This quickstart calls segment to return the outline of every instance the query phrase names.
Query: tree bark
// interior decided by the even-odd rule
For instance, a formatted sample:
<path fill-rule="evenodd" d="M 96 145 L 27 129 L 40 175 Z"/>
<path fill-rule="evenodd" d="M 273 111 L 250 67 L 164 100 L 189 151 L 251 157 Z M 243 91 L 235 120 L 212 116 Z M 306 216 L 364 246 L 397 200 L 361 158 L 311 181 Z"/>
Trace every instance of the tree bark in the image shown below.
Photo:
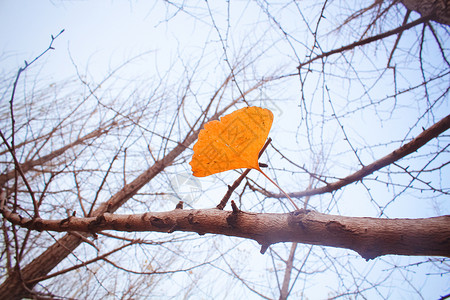
<path fill-rule="evenodd" d="M 25 287 L 22 282 L 26 282 L 31 279 L 41 277 L 45 275 L 81 244 L 83 240 L 77 235 L 67 234 L 46 250 L 38 257 L 17 273 L 7 278 L 0 287 L 0 294 L 3 299 L 12 299 L 21 298 L 29 294 L 29 292 L 37 282 Z M 165 156 L 162 160 L 158 161 L 151 167 L 123 188 L 106 202 L 102 203 L 93 213 L 94 216 L 99 216 L 106 212 L 114 212 L 122 205 L 133 196 L 147 183 L 169 165 L 193 142 L 197 139 L 198 131 L 190 135 L 184 142 L 180 144 Z M 82 236 L 89 237 L 88 233 L 81 233 Z"/>
<path fill-rule="evenodd" d="M 40 281 L 32 281 L 33 279 L 45 276 L 49 272 L 82 243 L 84 237 L 88 237 L 89 233 L 80 232 L 79 234 L 71 234 L 69 233 L 55 243 L 21 270 L 17 270 L 0 285 L 0 297 L 3 299 L 18 299 L 32 295 L 31 290 Z M 100 216 L 107 212 L 110 213 L 114 212 L 127 201 L 137 193 L 140 189 L 174 161 L 191 144 L 197 139 L 201 128 L 190 132 L 187 137 L 165 156 L 131 182 L 124 187 L 107 201 L 100 204 L 98 208 L 93 212 L 93 216 Z M 209 118 L 206 122 L 216 120 L 230 108 L 234 105 L 246 94 L 271 79 L 265 79 L 260 82 L 235 99 L 229 104 Z M 221 89 L 226 85 L 230 78 L 229 76 L 220 88 Z M 3 210 L 4 201 L 1 201 Z M 217 93 L 211 100 L 213 101 Z M 28 285 L 27 282 L 33 282 Z"/>
<path fill-rule="evenodd" d="M 450 25 L 450 1 L 446 0 L 401 0 L 402 3 L 407 9 L 418 12 L 421 16 L 431 16 L 431 20 L 435 21 L 442 24 Z"/>
<path fill-rule="evenodd" d="M 189 210 L 176 209 L 166 212 L 150 212 L 142 214 L 128 215 L 119 215 L 107 213 L 88 218 L 82 218 L 72 217 L 61 220 L 28 219 L 11 212 L 3 210 L 4 217 L 14 224 L 33 230 L 63 231 L 73 231 L 93 233 L 105 230 L 111 230 L 131 232 L 147 231 L 166 232 L 171 233 L 175 231 L 197 232 L 202 235 L 207 233 L 216 234 L 252 239 L 262 245 L 262 251 L 272 244 L 283 242 L 294 242 L 343 248 L 354 250 L 367 260 L 388 254 L 403 255 L 438 256 L 450 257 L 450 215 L 429 218 L 413 219 L 387 219 L 363 217 L 349 217 L 334 215 L 330 215 L 303 209 L 289 213 L 250 213 L 237 210 L 227 211 L 215 209 Z"/>
<path fill-rule="evenodd" d="M 240 213 L 231 214 L 227 212 L 222 218 L 227 222 L 215 224 L 217 215 L 216 210 L 192 211 L 181 219 L 174 219 L 170 212 L 153 215 L 153 227 L 132 228 L 137 231 L 173 231 L 177 230 L 221 234 L 254 239 L 262 245 L 262 252 L 265 252 L 269 245 L 280 242 L 297 242 L 320 245 L 346 248 L 354 250 L 367 259 L 387 254 L 412 255 L 428 255 L 449 256 L 450 242 L 449 216 L 412 220 L 408 219 L 392 220 L 387 219 L 351 218 L 324 215 L 312 212 L 300 213 L 297 221 L 291 215 L 290 222 L 298 222 L 296 226 L 286 226 L 286 216 L 276 214 L 269 218 L 265 217 L 254 219 L 242 216 L 260 216 L 256 214 Z M 10 221 L 25 227 L 41 230 L 74 231 L 86 232 L 80 234 L 87 237 L 89 232 L 109 229 L 130 231 L 128 222 L 122 222 L 125 227 L 100 227 L 109 225 L 102 220 L 115 211 L 165 168 L 192 143 L 198 138 L 198 129 L 163 158 L 108 200 L 100 205 L 93 213 L 93 219 L 85 218 L 84 225 L 76 228 L 78 217 L 57 221 L 50 221 L 23 219 L 18 223 L 9 215 Z M 68 234 L 59 240 L 24 268 L 6 279 L 0 287 L 0 294 L 7 298 L 20 298 L 26 296 L 36 283 L 33 279 L 45 276 L 49 272 L 82 242 L 81 236 Z M 385 165 L 415 151 L 433 138 L 448 129 L 450 116 L 448 116 L 420 134 L 412 141 L 382 159 L 381 165 Z M 184 218 L 196 225 L 182 227 Z M 238 226 L 233 225 L 233 219 L 246 221 Z M 364 171 L 364 176 L 374 171 L 370 164 L 363 169 L 371 169 L 371 172 Z M 62 227 L 58 230 L 57 226 L 71 223 L 71 227 Z M 314 221 L 313 216 L 320 216 L 321 221 Z M 217 118 L 224 111 L 221 111 L 211 119 Z M 343 179 L 346 184 L 353 182 Z M 25 286 L 24 282 L 34 282 Z M 2 208 L 3 214 L 8 212 Z M 121 222 L 113 225 L 120 226 Z M 204 215 L 211 212 L 211 216 Z M 364 228 L 364 232 L 357 228 Z M 94 226 L 97 221 L 100 225 Z M 378 161 L 373 164 L 379 165 Z"/>

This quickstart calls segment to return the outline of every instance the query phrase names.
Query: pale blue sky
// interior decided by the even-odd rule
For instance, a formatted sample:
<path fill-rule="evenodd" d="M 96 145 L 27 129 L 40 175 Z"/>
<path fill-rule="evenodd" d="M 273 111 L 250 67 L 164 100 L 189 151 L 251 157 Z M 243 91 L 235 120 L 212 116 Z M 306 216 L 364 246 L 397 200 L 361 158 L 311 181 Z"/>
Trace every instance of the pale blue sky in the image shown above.
<path fill-rule="evenodd" d="M 76 72 L 72 59 L 82 74 L 97 82 L 125 60 L 147 51 L 154 51 L 152 55 L 141 61 L 126 73 L 132 78 L 141 74 L 151 77 L 165 71 L 173 64 L 198 59 L 206 45 L 215 50 L 207 52 L 203 65 L 209 62 L 223 59 L 221 46 L 215 30 L 203 23 L 209 17 L 204 15 L 197 19 L 180 13 L 175 16 L 162 2 L 144 1 L 72 1 L 0 0 L 0 76 L 12 76 L 25 60 L 31 60 L 48 46 L 51 35 L 66 30 L 54 43 L 55 50 L 47 54 L 31 74 L 39 73 L 39 78 L 55 82 L 74 76 Z M 386 126 L 376 126 L 379 116 L 372 113 L 357 113 L 344 125 L 352 135 L 352 140 L 357 146 L 401 140 L 411 124 L 402 119 L 408 117 L 405 113 L 415 101 L 406 102 L 404 110 L 385 121 Z M 305 149 L 307 145 L 298 145 L 292 136 L 305 134 L 297 131 L 298 95 L 299 85 L 292 85 L 279 98 L 287 97 L 282 115 L 276 115 L 273 131 L 278 134 L 273 143 L 284 148 L 286 155 L 300 164 L 309 164 L 309 153 L 298 153 L 299 148 Z M 281 41 L 282 37 L 267 30 L 273 38 L 263 39 L 265 34 L 253 35 L 248 26 L 254 22 L 268 19 L 259 12 L 254 15 L 246 10 L 245 19 L 236 18 L 235 22 L 244 25 L 243 30 L 232 29 L 238 38 L 229 40 L 229 49 L 239 49 L 239 42 L 251 44 L 261 36 L 263 46 L 271 49 L 267 55 L 269 65 L 283 59 L 293 64 L 285 70 L 295 70 L 295 59 L 290 61 L 285 57 L 277 57 L 277 53 L 284 51 L 292 55 L 287 45 L 280 42 L 273 46 L 267 40 Z M 340 212 L 346 215 L 367 216 L 376 214 L 362 187 L 355 184 L 345 188 L 346 196 L 340 203 Z M 404 197 L 391 205 L 389 212 L 392 217 L 416 217 L 433 215 L 432 203 L 413 197 Z M 366 163 L 395 149 L 388 147 L 374 147 L 372 151 L 360 152 Z M 342 90 L 355 88 L 353 86 L 332 86 L 331 95 L 337 103 L 347 96 Z M 263 270 L 269 264 L 267 257 L 255 252 L 249 258 Z M 326 143 L 334 147 L 332 138 L 341 139 L 339 129 L 324 133 Z M 282 185 L 287 190 L 295 188 L 297 177 L 287 174 Z M 202 179 L 204 186 L 215 185 L 224 191 L 227 185 L 213 178 Z M 449 281 L 441 278 L 423 289 L 433 295 L 433 289 Z M 209 193 L 201 204 L 208 208 L 218 195 L 216 188 L 215 193 Z M 392 95 L 392 86 L 372 91 L 372 95 Z M 355 162 L 351 159 L 337 162 L 343 165 L 330 165 L 335 169 L 343 166 L 349 170 Z M 379 199 L 391 196 L 385 190 L 373 188 L 372 193 Z M 220 80 L 214 70 L 209 70 L 207 83 L 214 87 L 214 81 Z M 246 5 L 244 0 L 233 6 L 235 16 L 239 16 L 239 10 L 245 11 Z M 367 269 L 373 265 L 357 258 L 355 264 Z M 321 282 L 317 281 L 308 283 L 320 287 L 315 292 L 326 296 L 326 290 L 320 288 Z M 399 276 L 392 279 L 392 285 L 401 284 L 403 277 Z M 341 40 L 330 40 L 328 44 L 341 46 Z M 225 14 L 217 14 L 217 22 L 225 18 Z M 176 65 L 173 70 L 183 72 L 182 66 Z M 228 177 L 220 176 L 231 181 L 235 176 L 232 172 Z M 327 280 L 327 275 L 317 275 L 316 278 Z M 287 18 L 287 22 L 295 24 L 296 19 Z M 448 107 L 443 107 L 442 115 L 446 114 Z M 382 270 L 384 266 L 380 262 L 376 267 Z M 375 61 L 371 52 L 366 55 Z M 346 147 L 345 143 L 339 140 L 340 146 Z M 225 34 L 226 28 L 221 27 L 221 33 Z M 381 112 L 385 118 L 390 112 Z M 269 190 L 274 190 L 272 186 L 267 185 Z M 398 260 L 390 257 L 389 262 Z M 272 48 L 287 47 L 282 50 Z M 417 125 L 416 132 L 422 130 Z M 317 204 L 315 197 L 311 202 Z M 254 32 L 260 30 L 255 27 Z"/>

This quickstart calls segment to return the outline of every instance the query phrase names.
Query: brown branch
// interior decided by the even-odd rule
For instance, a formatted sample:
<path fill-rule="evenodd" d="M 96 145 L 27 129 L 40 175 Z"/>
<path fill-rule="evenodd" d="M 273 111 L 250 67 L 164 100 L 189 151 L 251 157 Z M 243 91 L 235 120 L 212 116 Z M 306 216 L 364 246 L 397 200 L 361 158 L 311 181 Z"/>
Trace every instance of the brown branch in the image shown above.
<path fill-rule="evenodd" d="M 139 242 L 139 240 L 135 240 L 127 244 L 121 246 L 106 253 L 105 253 L 85 262 L 81 263 L 54 273 L 31 280 L 27 282 L 27 284 L 31 284 L 52 278 L 66 273 L 80 268 L 88 265 L 97 261 L 105 259 L 108 256 L 114 253 L 118 252 L 127 247 L 135 244 Z"/>
<path fill-rule="evenodd" d="M 17 173 L 15 173 L 17 171 L 21 177 L 25 185 L 32 200 L 33 207 L 34 211 L 34 214 L 37 218 L 39 215 L 39 209 L 38 204 L 35 198 L 34 193 L 27 179 L 15 154 L 14 145 L 14 143 L 10 146 L 7 140 L 3 134 L 1 130 L 0 131 L 0 136 L 3 141 L 3 142 L 7 147 L 10 152 L 14 162 L 15 167 L 14 174 L 15 178 Z M 16 186 L 17 189 L 17 183 L 15 186 Z"/>
<path fill-rule="evenodd" d="M 230 187 L 228 184 L 228 189 L 226 193 L 219 204 L 215 207 L 222 210 L 226 205 L 228 201 L 235 189 L 239 186 L 242 181 L 248 174 L 251 170 L 252 169 L 246 169 Z M 258 157 L 260 158 L 263 153 L 271 142 L 272 140 L 270 137 L 269 138 L 266 142 L 263 147 L 260 151 Z"/>
<path fill-rule="evenodd" d="M 379 40 L 386 38 L 392 35 L 398 34 L 413 27 L 426 22 L 430 20 L 430 16 L 426 16 L 418 19 L 414 21 L 386 32 L 353 43 L 330 51 L 329 52 L 325 52 L 310 59 L 305 62 L 301 63 L 296 69 L 300 69 L 304 66 L 309 64 L 319 59 L 325 58 L 329 56 L 349 50 L 353 49 L 357 47 Z"/>
<path fill-rule="evenodd" d="M 450 257 L 450 215 L 429 218 L 413 219 L 388 219 L 361 217 L 349 217 L 325 214 L 307 210 L 302 210 L 289 213 L 251 213 L 239 211 L 226 211 L 215 209 L 185 210 L 177 209 L 166 212 L 150 212 L 142 214 L 126 215 L 119 215 L 107 213 L 94 217 L 83 218 L 73 217 L 61 220 L 46 220 L 39 218 L 31 219 L 25 218 L 4 208 L 1 213 L 7 220 L 16 225 L 33 230 L 42 230 L 62 232 L 73 231 L 90 233 L 108 230 L 131 232 L 140 232 L 144 231 L 165 232 L 172 231 L 176 224 L 176 231 L 218 234 L 253 239 L 263 246 L 281 242 L 294 242 L 351 249 L 357 252 L 365 259 L 370 259 L 387 254 L 408 255 L 443 256 Z"/>
<path fill-rule="evenodd" d="M 387 68 L 393 68 L 390 64 L 393 57 L 395 51 L 402 36 L 403 31 L 399 33 L 393 46 L 388 59 Z M 412 10 L 407 10 L 403 21 L 402 26 L 405 26 L 406 25 L 410 15 L 411 11 Z"/>
<path fill-rule="evenodd" d="M 358 181 L 380 169 L 389 165 L 416 151 L 427 143 L 441 134 L 450 128 L 450 114 L 424 131 L 411 141 L 378 160 L 362 168 L 356 172 L 346 177 L 322 187 L 298 192 L 289 193 L 289 196 L 293 198 L 297 198 L 327 193 L 335 191 L 345 186 Z M 286 197 L 283 193 L 276 194 L 251 186 L 249 187 L 269 197 L 276 198 L 282 198 Z"/>
<path fill-rule="evenodd" d="M 295 252 L 298 244 L 296 243 L 292 243 L 290 251 L 289 257 L 286 263 L 286 267 L 283 280 L 282 287 L 280 293 L 280 300 L 284 300 L 288 298 L 289 292 L 289 283 L 293 267 L 293 263 L 295 255 Z"/>
<path fill-rule="evenodd" d="M 54 50 L 53 45 L 54 41 L 66 30 L 62 29 L 56 36 L 51 35 L 51 41 L 49 45 L 46 50 L 45 50 L 40 54 L 34 58 L 31 62 L 24 61 L 25 66 L 24 67 L 20 67 L 17 73 L 15 80 L 13 84 L 13 88 L 11 97 L 10 102 L 11 107 L 12 107 L 14 100 L 16 90 L 19 79 L 21 74 L 29 67 L 35 62 L 43 56 L 50 50 Z M 12 108 L 11 111 L 13 111 Z"/>
<path fill-rule="evenodd" d="M 162 172 L 166 167 L 171 165 L 197 138 L 200 130 L 203 124 L 208 121 L 216 120 L 228 110 L 242 100 L 242 94 L 221 109 L 216 111 L 211 117 L 207 118 L 205 113 L 205 120 L 193 126 L 183 140 L 161 159 L 156 161 L 151 167 L 146 170 L 111 197 L 108 201 L 104 202 L 97 207 L 93 213 L 94 218 L 96 216 L 100 217 L 103 213 L 110 212 L 114 212 L 132 197 L 145 185 L 156 176 Z M 29 284 L 25 290 L 25 283 L 36 278 L 44 276 L 81 244 L 83 240 L 79 237 L 67 234 L 51 246 L 21 270 L 21 277 L 15 276 L 9 276 L 0 286 L 0 295 L 11 298 L 20 298 L 27 293 L 27 289 L 32 288 L 36 284 Z M 270 81 L 277 79 L 275 78 L 264 78 L 244 92 L 244 96 L 250 92 Z M 83 235 L 88 233 L 79 233 Z"/>
<path fill-rule="evenodd" d="M 418 13 L 423 16 L 430 15 L 430 20 L 443 24 L 450 25 L 450 6 L 448 0 L 419 0 L 421 1 L 415 0 L 401 0 L 400 2 L 408 9 L 412 10 Z"/>
<path fill-rule="evenodd" d="M 68 150 L 86 142 L 86 141 L 91 139 L 100 137 L 102 135 L 106 134 L 113 128 L 119 124 L 114 121 L 109 123 L 104 126 L 97 129 L 78 139 L 73 142 L 66 145 L 46 155 L 36 159 L 19 164 L 19 166 L 23 173 L 25 173 L 31 170 L 37 166 L 42 166 L 54 159 L 60 156 Z M 9 172 L 0 175 L 0 186 L 2 186 L 8 181 L 14 178 L 15 171 L 13 170 Z"/>

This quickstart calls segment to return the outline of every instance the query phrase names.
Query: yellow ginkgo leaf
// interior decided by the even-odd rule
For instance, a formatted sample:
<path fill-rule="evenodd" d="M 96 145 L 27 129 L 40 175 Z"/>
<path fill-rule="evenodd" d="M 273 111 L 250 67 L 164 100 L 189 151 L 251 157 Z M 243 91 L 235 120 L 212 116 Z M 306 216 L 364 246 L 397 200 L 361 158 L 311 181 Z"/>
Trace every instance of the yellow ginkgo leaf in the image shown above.
<path fill-rule="evenodd" d="M 221 118 L 220 121 L 212 121 L 204 125 L 204 129 L 200 131 L 198 141 L 193 147 L 194 153 L 192 160 L 190 163 L 194 176 L 198 177 L 202 177 L 229 170 L 241 168 L 250 168 L 260 170 L 258 159 L 258 155 L 266 140 L 273 122 L 273 115 L 270 110 L 258 107 L 245 107 Z"/>
<path fill-rule="evenodd" d="M 198 140 L 193 148 L 194 154 L 190 163 L 194 176 L 199 177 L 203 177 L 229 170 L 242 168 L 251 169 L 256 169 L 283 192 L 296 209 L 300 209 L 283 189 L 260 169 L 258 161 L 259 153 L 264 145 L 273 122 L 273 114 L 270 110 L 258 107 L 245 107 L 221 118 L 220 121 L 212 121 L 206 124 L 199 134 Z"/>

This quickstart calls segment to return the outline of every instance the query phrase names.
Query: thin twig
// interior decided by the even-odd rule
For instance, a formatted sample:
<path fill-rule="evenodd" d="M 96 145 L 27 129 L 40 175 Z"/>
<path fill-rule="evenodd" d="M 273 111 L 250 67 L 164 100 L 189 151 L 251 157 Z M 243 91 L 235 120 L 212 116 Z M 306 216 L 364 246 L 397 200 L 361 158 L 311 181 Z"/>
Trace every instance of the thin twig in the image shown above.
<path fill-rule="evenodd" d="M 390 53 L 390 54 L 387 65 L 388 68 L 392 68 L 390 64 L 392 60 L 393 56 L 394 53 L 397 47 L 402 35 L 403 31 L 399 33 L 395 42 Z M 412 10 L 407 10 L 406 14 L 403 21 L 402 26 L 404 26 L 406 25 L 410 15 L 411 11 Z"/>
<path fill-rule="evenodd" d="M 34 192 L 32 190 L 30 185 L 27 180 L 23 171 L 22 170 L 21 166 L 16 157 L 13 146 L 9 145 L 9 144 L 6 138 L 3 134 L 1 130 L 0 131 L 0 136 L 10 152 L 13 158 L 15 166 L 15 168 L 19 173 L 25 184 L 32 199 L 35 217 L 39 217 L 38 206 L 38 204 L 34 196 Z M 17 183 L 16 186 L 17 188 Z"/>
<path fill-rule="evenodd" d="M 32 284 L 38 282 L 61 275 L 70 271 L 72 271 L 88 265 L 97 261 L 101 260 L 110 255 L 123 249 L 127 247 L 135 244 L 139 242 L 139 240 L 136 240 L 124 245 L 120 247 L 106 253 L 98 256 L 92 259 L 65 269 L 48 275 L 36 278 L 27 281 L 27 284 Z"/>
<path fill-rule="evenodd" d="M 11 144 L 9 145 L 6 138 L 0 130 L 1 137 L 3 141 L 7 147 L 13 158 L 15 166 L 15 170 L 18 171 L 26 186 L 29 192 L 33 202 L 34 211 L 35 217 L 39 217 L 38 204 L 35 198 L 31 187 L 25 177 L 24 173 L 21 169 L 20 165 L 15 154 L 15 129 L 14 106 L 14 99 L 17 87 L 18 82 L 22 73 L 30 66 L 45 54 L 49 51 L 54 49 L 53 46 L 55 39 L 59 37 L 64 31 L 64 28 L 55 36 L 51 35 L 51 41 L 47 49 L 37 56 L 30 62 L 24 61 L 25 65 L 24 67 L 20 67 L 17 73 L 13 86 L 11 97 L 9 103 L 10 103 L 11 125 Z M 16 188 L 17 186 L 17 174 L 16 177 Z"/>
<path fill-rule="evenodd" d="M 441 134 L 450 128 L 450 114 L 421 133 L 415 138 L 408 143 L 395 150 L 389 154 L 363 167 L 359 170 L 337 181 L 318 188 L 291 193 L 288 195 L 293 198 L 297 198 L 314 195 L 323 194 L 335 191 L 345 186 L 358 181 L 380 169 L 389 165 L 416 151 L 427 143 Z M 267 196 L 275 198 L 282 198 L 287 197 L 283 194 L 277 194 L 258 189 L 251 187 L 253 190 L 257 190 Z"/>
<path fill-rule="evenodd" d="M 239 177 L 231 186 L 228 186 L 228 190 L 220 202 L 216 207 L 217 208 L 223 210 L 232 194 L 237 187 L 239 186 L 243 179 L 247 176 L 251 169 L 246 169 Z M 261 157 L 261 156 L 271 142 L 273 140 L 269 137 L 268 139 L 262 148 L 259 153 L 258 158 Z"/>
<path fill-rule="evenodd" d="M 300 64 L 296 69 L 300 69 L 304 66 L 309 64 L 314 61 L 339 53 L 373 42 L 379 40 L 381 40 L 392 35 L 398 34 L 415 26 L 426 22 L 430 20 L 430 16 L 425 16 L 403 26 L 398 27 L 392 30 L 365 39 L 339 48 L 331 51 L 322 53 L 322 54 L 310 59 L 305 62 Z"/>

